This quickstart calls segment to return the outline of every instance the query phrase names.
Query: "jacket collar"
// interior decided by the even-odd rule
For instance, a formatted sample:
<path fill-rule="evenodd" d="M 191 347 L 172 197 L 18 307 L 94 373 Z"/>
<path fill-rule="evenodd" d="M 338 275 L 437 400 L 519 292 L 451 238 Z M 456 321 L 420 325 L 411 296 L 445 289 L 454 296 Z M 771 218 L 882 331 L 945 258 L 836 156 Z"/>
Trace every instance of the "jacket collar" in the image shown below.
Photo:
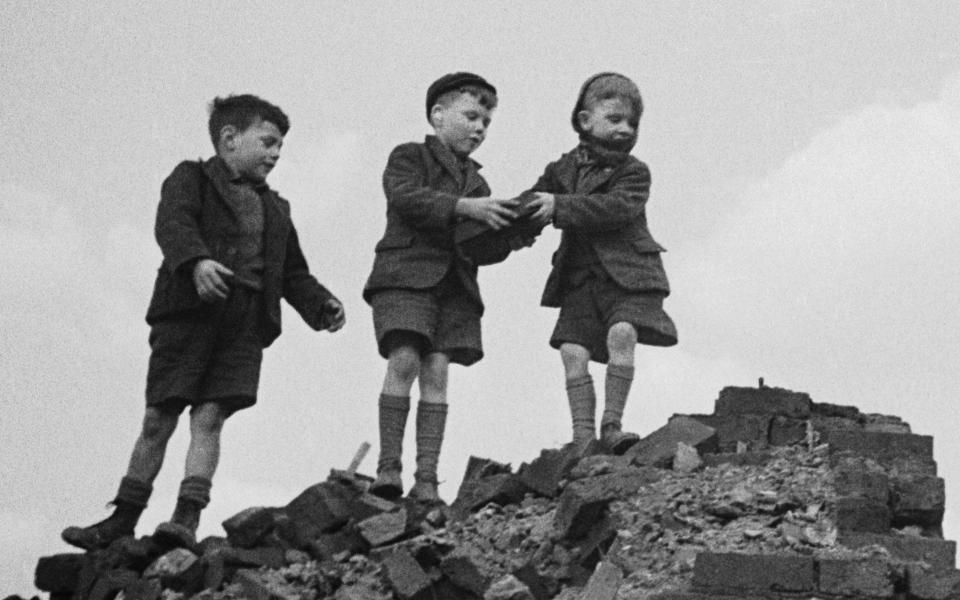
<path fill-rule="evenodd" d="M 607 182 L 620 167 L 589 165 L 584 165 L 580 157 L 579 146 L 561 156 L 557 163 L 557 178 L 567 193 L 589 194 Z M 579 170 L 581 166 L 590 169 L 590 173 L 580 182 L 581 186 L 577 189 Z"/>
<path fill-rule="evenodd" d="M 230 209 L 232 214 L 238 218 L 235 208 L 239 202 L 240 186 L 243 181 L 220 156 L 215 155 L 201 164 L 205 175 L 219 195 Z M 267 198 L 272 198 L 275 193 L 265 182 L 253 186 L 267 205 Z"/>
<path fill-rule="evenodd" d="M 434 135 L 427 135 L 424 143 L 436 159 L 455 180 L 465 196 L 482 186 L 483 181 L 478 171 L 483 165 L 468 157 L 462 161 Z"/>

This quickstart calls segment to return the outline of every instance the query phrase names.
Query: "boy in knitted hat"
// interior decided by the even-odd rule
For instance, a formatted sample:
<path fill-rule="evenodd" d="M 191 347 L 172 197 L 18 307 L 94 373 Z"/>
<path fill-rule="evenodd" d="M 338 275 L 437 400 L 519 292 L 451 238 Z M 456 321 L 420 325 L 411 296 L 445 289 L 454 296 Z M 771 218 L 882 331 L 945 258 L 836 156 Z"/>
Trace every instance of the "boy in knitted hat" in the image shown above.
<path fill-rule="evenodd" d="M 280 108 L 252 94 L 213 99 L 207 127 L 217 154 L 207 162 L 182 161 L 163 182 L 154 233 L 164 256 L 146 318 L 151 327 L 145 415 L 125 476 L 121 480 L 111 516 L 89 527 L 69 527 L 61 534 L 66 543 L 89 550 L 105 547 L 117 538 L 133 534 L 164 459 L 166 447 L 184 409 L 190 407 L 190 438 L 185 470 L 172 520 L 159 524 L 153 538 L 186 547 L 194 544 L 201 511 L 207 504 L 219 457 L 221 429 L 229 416 L 256 403 L 262 352 L 281 333 L 281 297 L 296 309 L 311 328 L 335 332 L 344 325 L 344 306 L 309 273 L 290 215 L 290 205 L 265 182 L 277 161 L 290 121 Z"/>
<path fill-rule="evenodd" d="M 435 131 L 421 143 L 402 143 L 391 152 L 382 179 L 387 202 L 385 234 L 375 247 L 375 261 L 362 295 L 371 306 L 379 352 L 388 362 L 379 402 L 380 455 L 372 493 L 391 499 L 402 495 L 401 466 L 402 443 L 410 404 L 410 391 L 415 380 L 419 380 L 420 397 L 416 417 L 416 471 L 409 497 L 426 502 L 437 501 L 437 467 L 447 416 L 447 375 L 450 362 L 469 366 L 482 358 L 480 319 L 484 309 L 477 282 L 477 266 L 454 244 L 454 231 L 458 222 L 471 218 L 499 231 L 515 218 L 516 200 L 491 199 L 488 185 L 478 171 L 480 165 L 469 157 L 484 140 L 497 100 L 495 87 L 474 73 L 459 72 L 443 76 L 430 86 L 426 95 L 426 117 Z"/>
<path fill-rule="evenodd" d="M 583 452 L 596 437 L 594 384 L 588 369 L 589 360 L 607 364 L 605 383 L 605 403 L 600 426 L 601 448 L 620 455 L 640 439 L 636 434 L 623 431 L 621 421 L 634 373 L 634 350 L 637 343 L 668 347 L 677 343 L 676 327 L 661 306 L 670 289 L 660 256 L 664 250 L 648 231 L 645 209 L 650 187 L 650 174 L 646 165 L 629 154 L 635 144 L 643 104 L 635 82 L 618 73 L 600 73 L 588 79 L 582 87 L 572 114 L 572 124 L 580 139 L 578 146 L 549 165 L 532 190 L 538 193 L 529 206 L 536 211 L 531 218 L 563 230 L 541 303 L 561 310 L 549 344 L 560 350 L 573 426 L 573 444 Z"/>

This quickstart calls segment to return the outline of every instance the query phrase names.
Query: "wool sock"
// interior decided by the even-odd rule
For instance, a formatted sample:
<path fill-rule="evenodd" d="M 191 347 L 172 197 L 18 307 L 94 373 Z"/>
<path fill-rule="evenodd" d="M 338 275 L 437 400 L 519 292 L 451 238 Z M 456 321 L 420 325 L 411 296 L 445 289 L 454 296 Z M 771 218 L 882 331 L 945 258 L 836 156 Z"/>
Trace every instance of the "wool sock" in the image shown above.
<path fill-rule="evenodd" d="M 584 449 L 595 437 L 595 421 L 596 399 L 593 380 L 590 374 L 576 379 L 568 380 L 566 384 L 566 388 L 573 426 L 573 443 Z"/>

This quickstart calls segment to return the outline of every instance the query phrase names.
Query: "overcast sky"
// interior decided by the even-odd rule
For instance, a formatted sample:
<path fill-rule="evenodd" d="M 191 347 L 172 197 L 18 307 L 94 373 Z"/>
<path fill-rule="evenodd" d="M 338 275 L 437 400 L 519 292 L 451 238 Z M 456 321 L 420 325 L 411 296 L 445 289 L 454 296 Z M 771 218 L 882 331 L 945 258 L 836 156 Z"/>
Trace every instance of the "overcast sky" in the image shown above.
<path fill-rule="evenodd" d="M 41 3 L 6 0 L 0 24 L 0 329 L 0 533 L 0 595 L 33 593 L 32 574 L 38 556 L 72 550 L 58 539 L 63 526 L 101 520 L 123 473 L 142 418 L 148 329 L 143 320 L 160 254 L 151 233 L 161 181 L 181 159 L 210 156 L 205 106 L 216 95 L 253 92 L 283 106 L 293 122 L 271 184 L 289 199 L 311 269 L 347 304 L 348 324 L 338 335 L 313 333 L 287 308 L 284 335 L 265 354 L 259 404 L 227 421 L 220 467 L 200 534 L 222 534 L 221 521 L 249 505 L 283 505 L 334 467 L 345 468 L 361 441 L 375 444 L 361 471 L 375 470 L 377 397 L 386 364 L 376 353 L 369 308 L 359 296 L 385 223 L 380 176 L 390 148 L 428 133 L 422 98 L 429 83 L 448 71 L 475 70 L 497 86 L 501 99 L 485 144 L 475 155 L 496 196 L 511 197 L 532 185 L 546 164 L 577 143 L 568 118 L 582 80 L 597 71 L 617 70 L 637 80 L 646 104 L 634 153 L 651 167 L 653 182 L 648 214 L 654 237 L 670 250 L 664 258 L 674 292 L 665 305 L 677 323 L 681 344 L 671 349 L 640 347 L 625 426 L 645 434 L 661 426 L 672 413 L 708 413 L 725 385 L 773 385 L 810 393 L 815 401 L 857 405 L 862 411 L 899 415 L 921 434 L 933 435 L 949 504 L 960 491 L 957 401 L 960 388 L 960 50 L 960 7 L 954 2 L 482 2 L 134 3 Z M 560 356 L 546 344 L 557 314 L 538 303 L 559 234 L 551 229 L 535 246 L 481 272 L 486 358 L 472 368 L 451 368 L 449 429 L 441 458 L 441 496 L 452 501 L 471 453 L 518 464 L 570 438 Z M 145 535 L 172 511 L 184 459 L 188 428 L 180 426 L 138 532 Z M 947 509 L 946 538 L 960 538 L 959 515 Z M 405 463 L 413 465 L 412 418 Z"/>

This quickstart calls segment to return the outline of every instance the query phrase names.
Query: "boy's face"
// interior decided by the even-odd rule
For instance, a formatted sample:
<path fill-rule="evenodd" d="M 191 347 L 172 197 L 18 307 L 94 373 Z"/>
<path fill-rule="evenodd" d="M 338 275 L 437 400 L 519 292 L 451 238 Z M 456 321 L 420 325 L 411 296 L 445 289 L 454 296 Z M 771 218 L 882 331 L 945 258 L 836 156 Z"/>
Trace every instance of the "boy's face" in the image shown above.
<path fill-rule="evenodd" d="M 455 154 L 461 157 L 466 157 L 478 148 L 485 139 L 486 131 L 491 121 L 492 111 L 483 106 L 478 98 L 468 93 L 462 93 L 459 97 L 452 101 L 446 106 L 438 104 L 431 110 L 431 118 L 437 137 Z"/>
<path fill-rule="evenodd" d="M 597 139 L 607 141 L 618 141 L 628 139 L 636 135 L 636 127 L 633 123 L 634 119 L 633 110 L 629 102 L 619 98 L 611 98 L 598 101 L 589 109 L 580 111 L 578 118 L 582 129 Z"/>
<path fill-rule="evenodd" d="M 221 134 L 221 155 L 234 171 L 247 181 L 263 182 L 271 171 L 279 158 L 284 136 L 273 122 L 258 119 L 243 131 L 237 131 L 235 127 L 230 125 L 224 127 Z"/>

